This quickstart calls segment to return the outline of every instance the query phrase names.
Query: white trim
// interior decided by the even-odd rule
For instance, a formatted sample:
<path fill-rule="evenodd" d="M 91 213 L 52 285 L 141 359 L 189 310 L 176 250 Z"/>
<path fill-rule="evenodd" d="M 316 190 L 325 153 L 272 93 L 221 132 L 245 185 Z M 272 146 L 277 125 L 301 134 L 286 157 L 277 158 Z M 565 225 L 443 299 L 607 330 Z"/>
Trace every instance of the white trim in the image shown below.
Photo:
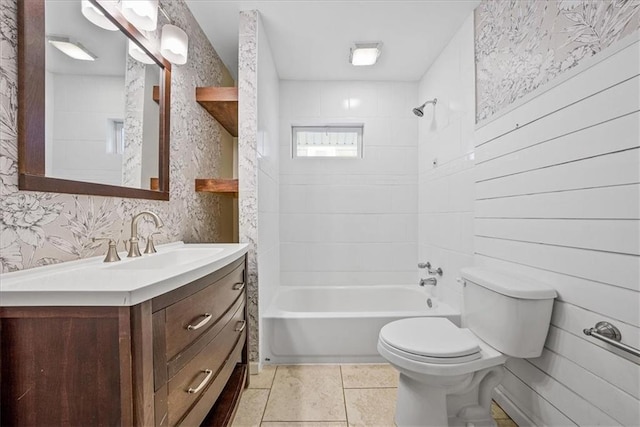
<path fill-rule="evenodd" d="M 502 385 L 500 385 L 493 389 L 492 397 L 510 418 L 512 418 L 519 427 L 528 427 L 530 426 L 535 427 L 542 426 L 545 424 L 540 421 L 536 422 L 533 420 L 514 403 L 509 394 Z"/>
<path fill-rule="evenodd" d="M 636 43 L 640 42 L 640 31 L 636 31 L 608 47 L 604 50 L 593 56 L 586 59 L 578 65 L 562 74 L 553 80 L 544 84 L 533 91 L 520 98 L 482 121 L 476 123 L 475 128 L 477 130 L 495 121 L 534 99 L 581 73 L 600 63 L 624 49 Z"/>

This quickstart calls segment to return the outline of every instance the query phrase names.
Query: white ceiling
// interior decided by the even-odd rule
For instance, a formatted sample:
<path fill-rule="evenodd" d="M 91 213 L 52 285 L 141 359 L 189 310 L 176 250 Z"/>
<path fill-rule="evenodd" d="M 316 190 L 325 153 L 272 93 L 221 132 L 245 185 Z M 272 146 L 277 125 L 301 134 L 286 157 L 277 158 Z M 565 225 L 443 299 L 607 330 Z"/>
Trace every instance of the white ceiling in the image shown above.
<path fill-rule="evenodd" d="M 45 5 L 45 14 L 46 18 L 45 29 L 46 35 L 51 35 L 67 37 L 79 42 L 98 58 L 94 61 L 80 61 L 69 57 L 46 42 L 46 67 L 48 71 L 56 73 L 83 75 L 95 75 L 124 76 L 125 72 L 126 48 L 127 37 L 119 31 L 107 31 L 89 22 L 81 13 L 81 5 L 79 0 L 46 0 Z"/>
<path fill-rule="evenodd" d="M 464 21 L 478 4 L 480 0 L 376 0 L 364 1 L 314 0 L 186 0 L 190 9 L 232 75 L 237 79 L 239 10 L 259 10 L 272 50 L 277 69 L 281 79 L 298 80 L 389 80 L 418 81 Z M 349 49 L 353 42 L 365 42 L 383 41 L 382 55 L 373 67 L 353 67 L 348 63 Z"/>

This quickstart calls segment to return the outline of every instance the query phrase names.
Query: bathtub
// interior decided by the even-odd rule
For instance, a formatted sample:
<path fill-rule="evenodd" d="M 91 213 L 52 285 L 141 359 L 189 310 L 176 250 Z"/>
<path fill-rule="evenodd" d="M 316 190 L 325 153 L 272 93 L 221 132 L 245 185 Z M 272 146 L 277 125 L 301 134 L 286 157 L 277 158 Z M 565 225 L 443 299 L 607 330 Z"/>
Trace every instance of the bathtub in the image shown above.
<path fill-rule="evenodd" d="M 431 316 L 448 318 L 459 326 L 460 320 L 460 311 L 432 298 L 432 308 L 427 305 L 428 294 L 425 289 L 414 286 L 354 286 L 350 287 L 287 286 L 280 287 L 263 317 L 263 363 L 371 363 L 384 361 L 376 349 L 379 330 L 387 323 L 401 318 Z"/>

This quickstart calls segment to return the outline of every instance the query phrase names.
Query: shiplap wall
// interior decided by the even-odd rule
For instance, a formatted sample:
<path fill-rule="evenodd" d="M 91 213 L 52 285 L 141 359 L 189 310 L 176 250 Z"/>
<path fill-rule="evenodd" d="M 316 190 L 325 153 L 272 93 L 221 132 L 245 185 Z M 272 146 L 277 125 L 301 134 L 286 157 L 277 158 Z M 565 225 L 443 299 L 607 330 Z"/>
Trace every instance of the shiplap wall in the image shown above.
<path fill-rule="evenodd" d="M 533 96 L 501 117 L 476 129 L 476 158 L 475 265 L 504 270 L 537 278 L 558 290 L 548 337 L 543 355 L 538 359 L 508 361 L 506 378 L 498 389 L 498 400 L 512 406 L 517 422 L 553 426 L 576 425 L 640 425 L 640 360 L 582 333 L 601 319 L 620 327 L 624 343 L 640 347 L 640 47 L 636 38 L 586 65 L 553 88 Z"/>

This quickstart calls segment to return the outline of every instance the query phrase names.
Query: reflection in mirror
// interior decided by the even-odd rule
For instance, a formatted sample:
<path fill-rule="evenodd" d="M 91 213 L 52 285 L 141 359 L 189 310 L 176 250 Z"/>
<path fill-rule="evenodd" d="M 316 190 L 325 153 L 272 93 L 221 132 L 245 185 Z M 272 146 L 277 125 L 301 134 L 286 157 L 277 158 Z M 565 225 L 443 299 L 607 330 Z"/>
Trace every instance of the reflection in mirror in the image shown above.
<path fill-rule="evenodd" d="M 98 27 L 82 16 L 80 0 L 45 0 L 45 65 L 45 176 L 69 180 L 145 189 L 150 189 L 150 180 L 159 176 L 159 149 L 160 111 L 157 94 L 154 100 L 154 86 L 161 85 L 161 68 L 140 48 L 132 50 L 135 59 L 127 52 L 136 47 L 121 31 L 111 31 Z"/>

